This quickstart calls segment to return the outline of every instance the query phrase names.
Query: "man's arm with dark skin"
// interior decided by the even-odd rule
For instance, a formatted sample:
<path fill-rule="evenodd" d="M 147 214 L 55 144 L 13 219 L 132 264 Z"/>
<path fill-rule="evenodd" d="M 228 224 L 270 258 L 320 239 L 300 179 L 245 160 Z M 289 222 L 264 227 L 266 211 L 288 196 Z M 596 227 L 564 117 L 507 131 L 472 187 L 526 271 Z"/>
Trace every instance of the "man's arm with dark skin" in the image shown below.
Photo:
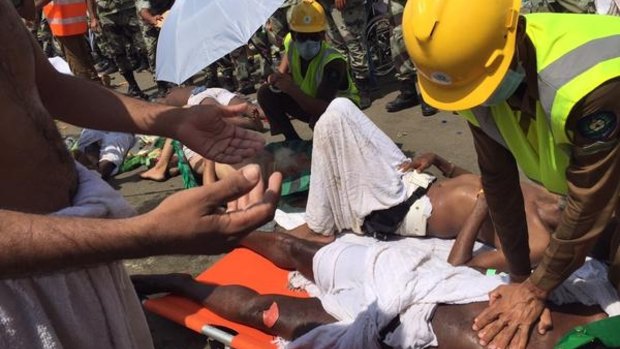
<path fill-rule="evenodd" d="M 235 116 L 245 111 L 248 105 L 224 106 L 213 105 L 207 106 L 194 106 L 190 108 L 181 108 L 145 102 L 116 93 L 97 84 L 57 72 L 43 56 L 39 49 L 35 48 L 37 55 L 35 65 L 36 82 L 40 96 L 46 108 L 53 117 L 78 126 L 104 130 L 134 133 L 155 134 L 179 140 L 195 151 L 207 158 L 226 163 L 235 163 L 252 156 L 263 147 L 264 140 L 260 135 L 229 124 L 223 118 Z M 32 46 L 38 45 L 31 39 Z"/>
<path fill-rule="evenodd" d="M 260 169 L 256 166 L 248 166 L 229 177 L 212 185 L 185 190 L 169 197 L 153 210 L 140 216 L 124 219 L 95 219 L 28 214 L 0 209 L 0 246 L 4 246 L 0 259 L 0 278 L 16 276 L 108 262 L 115 260 L 165 254 L 219 254 L 230 249 L 248 232 L 272 218 L 278 199 L 281 176 L 277 174 L 271 177 L 266 192 L 260 178 Z M 233 212 L 224 213 L 219 210 L 220 204 L 240 198 L 248 204 Z"/>
<path fill-rule="evenodd" d="M 497 300 L 476 318 L 474 329 L 482 329 L 479 333 L 482 342 L 503 345 L 513 345 L 518 348 L 525 348 L 527 341 L 527 333 L 540 315 L 549 292 L 558 285 L 576 269 L 583 264 L 585 257 L 604 229 L 615 209 L 620 191 L 620 121 L 618 117 L 620 113 L 620 79 L 614 79 L 600 86 L 581 101 L 573 108 L 567 122 L 567 127 L 573 142 L 571 162 L 566 173 L 568 188 L 567 206 L 545 252 L 543 259 L 530 278 L 519 285 L 509 285 L 500 287 L 491 293 L 490 298 Z M 610 112 L 615 121 L 606 125 L 610 127 L 609 133 L 600 133 L 599 139 L 587 139 L 580 135 L 579 121 L 597 121 L 588 118 Z M 522 329 L 516 333 L 503 328 L 502 320 L 517 324 Z M 585 123 L 585 132 L 590 125 L 594 130 L 600 125 Z M 539 324 L 539 332 L 544 332 Z"/>
<path fill-rule="evenodd" d="M 321 83 L 317 89 L 317 94 L 316 98 L 310 96 L 306 94 L 293 82 L 292 77 L 288 74 L 273 73 L 270 77 L 269 81 L 282 91 L 287 94 L 297 102 L 303 110 L 310 114 L 311 118 L 309 123 L 313 125 L 325 111 L 331 101 L 335 98 L 339 88 L 342 84 L 344 79 L 346 79 L 346 65 L 344 61 L 339 59 L 335 59 L 326 65 Z"/>
<path fill-rule="evenodd" d="M 51 0 L 34 0 L 35 8 L 36 11 L 40 11 L 44 6 L 53 1 Z"/>
<path fill-rule="evenodd" d="M 34 21 L 36 16 L 35 5 L 34 0 L 23 0 L 20 6 L 16 8 L 20 16 L 27 21 Z"/>

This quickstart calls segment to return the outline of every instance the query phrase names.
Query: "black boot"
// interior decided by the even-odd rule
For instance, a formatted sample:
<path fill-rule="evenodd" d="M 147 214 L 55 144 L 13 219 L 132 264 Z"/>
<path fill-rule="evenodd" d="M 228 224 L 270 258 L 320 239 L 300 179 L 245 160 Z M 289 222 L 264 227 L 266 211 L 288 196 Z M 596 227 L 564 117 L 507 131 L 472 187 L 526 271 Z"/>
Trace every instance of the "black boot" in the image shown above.
<path fill-rule="evenodd" d="M 410 108 L 419 104 L 420 103 L 415 86 L 414 81 L 409 79 L 401 81 L 400 94 L 392 101 L 386 104 L 386 108 L 387 112 L 397 112 L 404 109 Z"/>
<path fill-rule="evenodd" d="M 157 87 L 156 99 L 157 98 L 163 98 L 167 95 L 169 88 L 169 86 L 167 82 L 163 81 L 156 81 Z"/>
<path fill-rule="evenodd" d="M 147 58 L 142 56 L 140 62 L 136 70 L 135 71 L 138 73 L 150 70 L 150 66 Z"/>
<path fill-rule="evenodd" d="M 144 100 L 148 100 L 148 96 L 142 92 L 142 91 L 136 81 L 132 71 L 128 72 L 127 72 L 120 74 L 124 77 L 128 84 L 128 88 L 127 95 L 137 98 L 140 98 Z"/>
<path fill-rule="evenodd" d="M 222 85 L 221 83 L 222 87 L 223 88 L 231 92 L 236 90 L 234 76 L 233 78 L 232 72 L 229 73 L 225 73 L 223 74 Z"/>
<path fill-rule="evenodd" d="M 372 102 L 370 95 L 370 85 L 368 79 L 356 79 L 355 83 L 358 89 L 360 97 L 359 108 L 362 110 L 366 109 L 371 106 Z"/>
<path fill-rule="evenodd" d="M 426 117 L 435 115 L 438 111 L 437 109 L 429 105 L 423 100 L 422 96 L 419 96 L 421 107 L 422 115 Z"/>

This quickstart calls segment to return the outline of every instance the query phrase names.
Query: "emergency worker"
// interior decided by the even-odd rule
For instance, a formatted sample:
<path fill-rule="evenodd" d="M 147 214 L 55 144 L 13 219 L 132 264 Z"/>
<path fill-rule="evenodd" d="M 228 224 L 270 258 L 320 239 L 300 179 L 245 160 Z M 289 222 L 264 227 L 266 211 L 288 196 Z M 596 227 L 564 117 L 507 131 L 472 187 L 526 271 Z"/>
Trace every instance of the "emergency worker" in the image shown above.
<path fill-rule="evenodd" d="M 304 0 L 298 4 L 293 6 L 289 22 L 291 34 L 285 41 L 285 50 L 288 63 L 288 72 L 282 71 L 271 74 L 268 79 L 268 83 L 262 86 L 257 93 L 258 102 L 263 110 L 270 123 L 272 135 L 283 134 L 287 140 L 300 139 L 289 119 L 290 116 L 308 123 L 312 129 L 331 101 L 338 96 L 347 97 L 359 105 L 359 93 L 348 71 L 346 59 L 337 51 L 326 43 L 324 39 L 326 27 L 326 21 L 324 9 L 319 3 L 313 0 Z"/>
<path fill-rule="evenodd" d="M 607 247 L 611 263 L 608 277 L 618 290 L 620 283 L 620 229 L 616 229 L 608 241 L 602 233 L 612 216 L 620 214 L 618 197 L 620 192 L 620 18 L 611 16 L 543 13 L 519 16 L 520 0 L 469 1 L 465 0 L 410 0 L 405 9 L 403 21 L 404 36 L 408 51 L 418 70 L 418 80 L 424 99 L 435 108 L 459 112 L 467 121 L 473 135 L 485 193 L 493 220 L 509 265 L 512 284 L 498 288 L 491 293 L 489 307 L 474 319 L 473 329 L 478 332 L 480 344 L 492 348 L 525 348 L 530 329 L 538 319 L 538 333 L 545 333 L 552 325 L 545 301 L 550 292 L 583 263 L 586 256 L 597 243 Z M 566 206 L 541 263 L 532 271 L 529 259 L 528 234 L 519 182 L 518 167 L 527 176 L 553 192 L 566 195 Z"/>

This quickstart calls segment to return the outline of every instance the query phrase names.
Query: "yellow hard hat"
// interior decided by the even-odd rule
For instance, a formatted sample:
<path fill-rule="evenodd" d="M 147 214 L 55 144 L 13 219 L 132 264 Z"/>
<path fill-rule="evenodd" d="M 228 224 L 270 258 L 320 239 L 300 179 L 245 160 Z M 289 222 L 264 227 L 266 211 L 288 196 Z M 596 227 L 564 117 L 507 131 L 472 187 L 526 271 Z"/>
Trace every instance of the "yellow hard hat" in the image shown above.
<path fill-rule="evenodd" d="M 289 26 L 290 30 L 301 33 L 313 33 L 325 31 L 327 26 L 324 8 L 316 1 L 312 0 L 304 0 L 292 7 L 289 22 Z"/>
<path fill-rule="evenodd" d="M 420 89 L 425 101 L 434 107 L 445 110 L 463 110 L 478 106 L 486 101 L 500 84 L 509 68 L 515 51 L 516 31 L 521 0 L 408 0 L 403 15 L 403 34 L 408 53 L 417 68 Z"/>

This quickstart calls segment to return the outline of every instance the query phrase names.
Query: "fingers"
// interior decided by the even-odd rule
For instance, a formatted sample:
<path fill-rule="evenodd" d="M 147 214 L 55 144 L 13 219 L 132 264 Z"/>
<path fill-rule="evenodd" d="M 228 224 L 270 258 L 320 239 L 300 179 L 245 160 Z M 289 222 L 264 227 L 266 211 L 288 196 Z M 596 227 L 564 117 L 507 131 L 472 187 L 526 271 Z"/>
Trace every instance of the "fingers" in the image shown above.
<path fill-rule="evenodd" d="M 552 322 L 551 313 L 549 309 L 550 308 L 544 308 L 544 309 L 540 317 L 540 320 L 538 324 L 538 333 L 542 335 L 544 334 L 553 327 Z"/>
<path fill-rule="evenodd" d="M 256 185 L 260 178 L 260 171 L 257 165 L 251 165 L 243 168 L 229 176 L 206 187 L 203 187 L 203 194 L 212 206 L 216 206 L 222 203 L 227 202 L 234 201 L 246 194 Z"/>
<path fill-rule="evenodd" d="M 268 189 L 263 193 L 261 201 L 252 203 L 249 207 L 229 213 L 220 217 L 216 224 L 217 231 L 226 234 L 236 234 L 245 232 L 256 228 L 273 219 L 275 209 L 279 200 L 282 177 L 280 173 L 276 172 L 270 176 L 269 180 Z"/>
<path fill-rule="evenodd" d="M 486 326 L 491 322 L 498 318 L 499 314 L 497 307 L 492 304 L 490 304 L 483 312 L 474 319 L 474 323 L 472 327 L 473 330 L 478 331 Z M 491 299 L 497 298 L 501 297 L 500 291 L 502 286 L 501 286 L 489 293 L 490 303 L 491 303 Z"/>
<path fill-rule="evenodd" d="M 515 324 L 505 324 L 504 328 L 500 332 L 499 334 L 495 336 L 488 346 L 489 349 L 504 349 L 508 347 L 508 346 L 519 329 L 519 326 Z"/>
<path fill-rule="evenodd" d="M 507 324 L 505 320 L 504 321 L 501 317 L 496 319 L 490 323 L 488 325 L 484 326 L 482 330 L 478 332 L 479 342 L 480 345 L 485 346 L 491 342 L 504 328 Z"/>

